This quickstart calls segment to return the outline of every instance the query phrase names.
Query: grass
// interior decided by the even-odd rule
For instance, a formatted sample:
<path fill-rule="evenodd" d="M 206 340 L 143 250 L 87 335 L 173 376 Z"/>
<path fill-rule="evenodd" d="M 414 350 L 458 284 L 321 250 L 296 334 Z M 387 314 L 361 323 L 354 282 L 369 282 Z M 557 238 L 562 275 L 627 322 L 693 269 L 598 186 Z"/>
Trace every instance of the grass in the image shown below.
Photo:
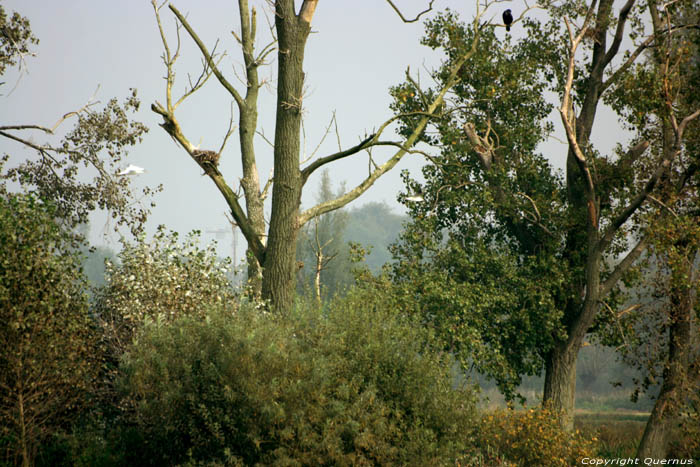
<path fill-rule="evenodd" d="M 634 457 L 640 440 L 644 431 L 649 413 L 643 412 L 626 410 L 598 412 L 586 410 L 577 410 L 575 414 L 575 428 L 588 436 L 595 439 L 597 447 L 597 455 L 602 458 L 617 458 Z"/>

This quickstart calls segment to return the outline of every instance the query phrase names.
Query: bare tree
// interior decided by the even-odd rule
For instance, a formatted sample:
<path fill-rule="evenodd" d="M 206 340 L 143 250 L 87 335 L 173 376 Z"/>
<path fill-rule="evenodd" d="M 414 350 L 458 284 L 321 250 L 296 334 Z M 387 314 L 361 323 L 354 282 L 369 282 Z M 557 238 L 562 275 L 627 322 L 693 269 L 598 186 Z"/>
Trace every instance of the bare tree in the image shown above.
<path fill-rule="evenodd" d="M 170 47 L 161 23 L 160 11 L 165 4 L 159 5 L 152 0 L 165 52 L 163 56 L 167 70 L 165 105 L 155 101 L 151 109 L 163 117 L 162 127 L 201 167 L 216 186 L 228 204 L 232 216 L 248 242 L 249 254 L 249 277 L 254 279 L 254 289 L 277 310 L 286 311 L 292 306 L 295 287 L 295 245 L 299 230 L 304 224 L 320 215 L 342 207 L 360 196 L 384 174 L 393 168 L 414 145 L 430 120 L 439 116 L 444 95 L 458 80 L 458 72 L 467 59 L 476 53 L 480 28 L 480 20 L 489 4 L 477 4 L 477 12 L 473 21 L 474 39 L 465 55 L 454 62 L 443 87 L 426 105 L 424 109 L 414 114 L 418 122 L 413 132 L 402 141 L 392 141 L 379 139 L 391 123 L 403 116 L 396 116 L 382 123 L 376 132 L 354 146 L 316 159 L 304 166 L 299 160 L 303 101 L 303 64 L 305 48 L 318 0 L 304 0 L 297 12 L 293 0 L 274 0 L 274 40 L 257 52 L 254 46 L 257 29 L 256 10 L 250 7 L 247 0 L 239 0 L 240 34 L 234 34 L 241 47 L 245 66 L 245 95 L 235 88 L 219 69 L 221 57 L 215 53 L 216 47 L 210 52 L 183 14 L 172 5 L 168 6 L 178 21 L 178 44 L 174 51 Z M 190 142 L 176 117 L 176 109 L 186 99 L 199 90 L 212 75 L 231 96 L 238 109 L 238 129 L 243 176 L 240 180 L 246 207 L 241 205 L 239 195 L 233 190 L 216 164 L 202 158 L 202 152 Z M 349 157 L 377 146 L 393 146 L 397 150 L 383 164 L 371 164 L 371 170 L 363 181 L 340 196 L 300 212 L 301 194 L 307 180 L 318 169 L 338 160 Z M 277 93 L 273 175 L 262 188 L 256 164 L 254 138 L 257 126 L 257 96 L 262 83 L 257 70 L 273 51 L 277 56 Z M 182 27 L 197 45 L 204 59 L 204 67 L 200 76 L 181 97 L 174 97 L 172 90 L 175 79 L 174 65 L 179 55 L 179 34 Z M 272 197 L 269 224 L 266 231 L 263 203 L 271 188 Z M 233 126 L 233 116 L 231 124 L 216 155 L 222 153 Z M 402 21 L 415 21 L 400 14 Z M 431 10 L 431 5 L 418 16 Z M 398 11 L 395 5 L 389 1 L 391 7 Z"/>

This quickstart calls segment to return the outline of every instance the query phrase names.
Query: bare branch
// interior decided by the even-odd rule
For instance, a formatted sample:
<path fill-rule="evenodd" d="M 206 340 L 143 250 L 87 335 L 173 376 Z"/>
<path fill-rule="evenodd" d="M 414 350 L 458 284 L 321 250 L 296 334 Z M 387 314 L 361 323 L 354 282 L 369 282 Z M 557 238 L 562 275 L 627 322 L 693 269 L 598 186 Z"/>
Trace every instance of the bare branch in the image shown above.
<path fill-rule="evenodd" d="M 573 30 L 568 18 L 564 18 L 565 23 L 568 31 L 570 41 L 569 52 L 569 61 L 566 80 L 561 105 L 559 109 L 560 114 L 565 130 L 569 146 L 575 157 L 578 166 L 586 182 L 586 193 L 590 225 L 597 229 L 598 223 L 596 208 L 595 191 L 592 176 L 588 167 L 585 156 L 577 140 L 575 129 L 575 121 L 576 117 L 573 108 L 573 102 L 571 97 L 575 68 L 575 56 L 578 46 L 585 35 L 592 17 L 596 1 L 594 0 L 589 7 L 583 24 L 578 35 L 574 36 Z"/>
<path fill-rule="evenodd" d="M 334 161 L 357 153 L 370 146 L 373 139 L 375 138 L 376 134 L 372 134 L 357 145 L 344 151 L 341 151 L 331 155 L 318 159 L 301 171 L 302 177 L 302 183 L 304 183 L 313 172 L 320 167 L 326 164 Z"/>
<path fill-rule="evenodd" d="M 658 199 L 651 195 L 648 195 L 648 198 L 659 205 L 664 208 L 672 215 L 677 219 L 679 218 L 678 214 L 670 207 Z"/>
<path fill-rule="evenodd" d="M 652 42 L 656 39 L 656 35 L 651 35 L 637 47 L 623 64 L 606 80 L 601 84 L 601 94 L 606 89 L 612 84 L 616 82 L 620 77 L 636 60 L 640 54 L 650 46 Z"/>
<path fill-rule="evenodd" d="M 212 75 L 212 71 L 210 70 L 206 61 L 203 61 L 203 68 L 202 72 L 195 82 L 195 83 L 190 82 L 190 89 L 183 94 L 173 106 L 173 111 L 187 98 L 199 89 L 203 87 L 204 85 Z M 225 54 L 222 54 L 217 63 L 217 66 L 225 56 Z M 212 53 L 213 55 L 215 49 L 216 49 L 216 44 Z"/>
<path fill-rule="evenodd" d="M 94 93 L 82 107 L 77 110 L 66 113 L 50 128 L 44 126 L 32 124 L 24 125 L 12 125 L 0 126 L 0 130 L 17 130 L 34 129 L 42 131 L 49 134 L 54 134 L 55 130 L 66 120 L 73 116 L 78 115 L 95 105 L 101 102 L 94 100 L 100 88 L 99 84 Z"/>
<path fill-rule="evenodd" d="M 257 131 L 256 129 L 256 134 L 257 134 L 262 137 L 264 141 L 270 145 L 270 147 L 274 148 L 274 143 L 268 139 L 262 131 Z"/>
<path fill-rule="evenodd" d="M 314 157 L 320 147 L 326 138 L 330 131 L 331 127 L 335 121 L 335 113 L 334 111 L 332 117 L 328 125 L 325 130 L 323 135 L 319 142 L 314 149 L 311 154 L 300 162 L 300 166 L 304 164 Z M 336 127 L 337 129 L 337 122 Z M 303 125 L 303 120 L 302 123 Z"/>
<path fill-rule="evenodd" d="M 235 130 L 236 129 L 233 122 L 233 104 L 232 102 L 231 108 L 231 112 L 229 124 L 227 132 L 223 140 L 219 150 L 218 153 L 221 154 L 228 140 L 228 139 Z"/>
<path fill-rule="evenodd" d="M 310 220 L 320 215 L 342 207 L 358 197 L 373 185 L 378 178 L 394 167 L 417 141 L 431 119 L 437 116 L 436 111 L 441 105 L 447 93 L 457 81 L 459 72 L 462 67 L 476 52 L 480 34 L 480 22 L 483 12 L 477 3 L 477 12 L 472 23 L 474 37 L 470 49 L 453 64 L 442 88 L 425 112 L 414 113 L 421 117 L 413 131 L 401 147 L 391 158 L 381 165 L 364 180 L 353 189 L 334 199 L 319 204 L 301 213 L 298 218 L 298 226 L 303 225 Z M 378 137 L 387 126 L 398 117 L 396 117 L 384 123 L 375 134 L 374 139 Z M 305 169 L 309 176 L 311 165 Z M 339 152 L 334 155 L 328 156 L 338 158 Z M 358 148 L 356 152 L 362 149 Z"/>
<path fill-rule="evenodd" d="M 274 180 L 274 168 L 272 168 L 269 174 L 268 179 L 261 193 L 260 198 L 262 200 L 266 199 L 269 189 L 271 186 Z"/>
<path fill-rule="evenodd" d="M 199 48 L 206 60 L 210 68 L 221 84 L 232 96 L 239 106 L 244 106 L 244 101 L 242 97 L 238 92 L 224 76 L 218 68 L 211 55 L 199 37 L 189 24 L 184 16 L 171 4 L 168 8 L 173 12 L 189 34 Z"/>
<path fill-rule="evenodd" d="M 399 16 L 404 23 L 412 23 L 417 21 L 425 14 L 430 12 L 433 8 L 433 4 L 435 0 L 430 0 L 428 8 L 421 12 L 417 14 L 416 18 L 411 19 L 407 19 L 402 13 L 392 0 L 386 0 L 393 9 Z"/>
<path fill-rule="evenodd" d="M 607 228 L 600 241 L 600 250 L 606 248 L 612 241 L 617 231 L 632 215 L 641 205 L 652 191 L 663 174 L 670 166 L 671 160 L 665 157 L 642 189 L 629 204 L 611 223 Z"/>

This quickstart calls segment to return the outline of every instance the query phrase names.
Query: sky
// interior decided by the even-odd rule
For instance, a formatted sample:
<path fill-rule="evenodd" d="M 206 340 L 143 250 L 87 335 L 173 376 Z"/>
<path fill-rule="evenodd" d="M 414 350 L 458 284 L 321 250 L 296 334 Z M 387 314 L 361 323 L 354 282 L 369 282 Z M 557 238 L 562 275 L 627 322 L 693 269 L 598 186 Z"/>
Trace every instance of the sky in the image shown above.
<path fill-rule="evenodd" d="M 157 195 L 147 228 L 151 233 L 159 223 L 182 233 L 195 229 L 203 230 L 205 240 L 217 238 L 210 230 L 227 229 L 226 204 L 208 177 L 204 177 L 195 162 L 158 126 L 162 118 L 150 110 L 151 102 L 165 102 L 165 67 L 161 58 L 163 50 L 150 0 L 108 1 L 104 0 L 0 0 L 7 11 L 17 11 L 29 18 L 34 35 L 40 39 L 35 56 L 27 59 L 27 73 L 18 78 L 17 71 L 6 72 L 0 104 L 0 121 L 6 124 L 32 123 L 52 126 L 62 115 L 85 104 L 98 87 L 96 98 L 105 104 L 112 96 L 122 100 L 136 87 L 143 106 L 135 117 L 150 128 L 142 143 L 132 149 L 126 162 L 140 166 L 147 172 L 132 181 L 137 194 L 142 186 L 163 184 L 164 190 Z M 387 3 L 379 0 L 321 0 L 317 8 L 305 54 L 306 92 L 304 100 L 305 157 L 315 150 L 335 112 L 339 133 L 328 135 L 316 154 L 316 158 L 337 151 L 337 137 L 344 149 L 354 145 L 391 116 L 389 88 L 403 81 L 407 65 L 428 84 L 428 70 L 437 66 L 441 57 L 419 43 L 424 28 L 422 21 L 404 24 Z M 220 69 L 243 92 L 240 80 L 242 57 L 231 31 L 240 29 L 235 0 L 177 0 L 172 2 L 187 18 L 209 49 L 220 38 L 219 50 L 227 52 Z M 229 123 L 232 97 L 213 79 L 179 108 L 176 114 L 188 139 L 203 149 L 218 149 Z M 403 188 L 399 173 L 405 169 L 420 180 L 420 168 L 425 162 L 421 155 L 409 155 L 349 207 L 357 207 L 369 202 L 385 202 L 400 214 L 405 210 L 395 199 Z M 184 91 L 188 73 L 196 79 L 201 69 L 201 55 L 185 31 L 181 32 L 182 55 L 176 65 L 175 94 Z M 344 181 L 350 189 L 367 176 L 368 160 L 363 153 L 328 166 L 334 186 Z M 273 62 L 259 73 L 271 83 L 261 93 L 259 111 L 259 130 L 271 139 L 274 134 L 274 82 L 277 64 Z M 220 169 L 229 184 L 236 188 L 241 174 L 238 143 L 232 136 L 221 158 Z M 117 235 L 111 234 L 104 215 L 92 219 L 91 241 L 117 248 Z M 270 40 L 267 20 L 273 21 L 268 1 L 251 1 L 258 11 L 258 50 Z M 255 140 L 262 184 L 269 178 L 273 150 L 260 136 Z M 448 7 L 469 21 L 474 13 L 473 0 L 435 0 L 435 11 Z M 563 167 L 566 147 L 554 138 L 541 148 L 556 167 Z M 31 155 L 12 141 L 0 138 L 0 153 L 11 154 L 10 166 Z M 407 18 L 425 9 L 428 0 L 395 0 Z M 304 209 L 314 205 L 320 170 L 307 183 L 302 201 Z M 175 42 L 173 14 L 166 7 L 160 12 L 172 47 Z M 603 149 L 612 147 L 620 131 L 599 132 L 599 142 Z M 486 17 L 499 16 L 504 8 L 518 9 L 519 3 L 499 2 Z M 221 255 L 231 254 L 231 237 L 219 238 Z M 384 161 L 393 153 L 373 153 L 375 160 Z M 610 125 L 611 115 L 604 114 L 597 125 Z M 53 141 L 40 134 L 33 134 L 34 142 Z M 563 134 L 560 122 L 555 121 L 560 140 Z M 67 120 L 61 128 L 69 131 L 73 123 Z M 518 30 L 514 25 L 512 32 L 517 38 Z M 497 34 L 507 34 L 501 27 Z"/>

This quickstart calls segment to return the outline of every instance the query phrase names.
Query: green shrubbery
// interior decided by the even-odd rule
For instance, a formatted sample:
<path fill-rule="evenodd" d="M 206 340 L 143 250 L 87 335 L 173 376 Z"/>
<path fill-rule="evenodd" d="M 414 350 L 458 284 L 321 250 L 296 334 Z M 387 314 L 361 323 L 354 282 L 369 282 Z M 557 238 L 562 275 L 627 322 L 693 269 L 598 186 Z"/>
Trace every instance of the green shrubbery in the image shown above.
<path fill-rule="evenodd" d="M 473 393 L 465 390 L 453 390 L 449 356 L 430 351 L 425 333 L 386 309 L 372 305 L 371 298 L 358 292 L 334 304 L 326 314 L 307 309 L 299 309 L 290 317 L 273 316 L 251 309 L 243 309 L 234 315 L 213 306 L 205 319 L 185 316 L 168 325 L 161 317 L 149 322 L 124 362 L 124 391 L 136 401 L 136 418 L 143 443 L 130 449 L 157 464 L 214 462 L 223 464 L 338 465 L 430 465 L 451 464 L 466 447 L 464 434 L 475 421 Z"/>
<path fill-rule="evenodd" d="M 159 315 L 168 322 L 182 315 L 198 315 L 202 318 L 208 304 L 226 304 L 232 306 L 235 302 L 233 291 L 226 275 L 230 261 L 220 261 L 217 257 L 213 244 L 202 248 L 199 243 L 199 232 L 195 231 L 186 236 L 181 244 L 177 232 L 168 232 L 160 225 L 152 240 L 147 242 L 144 237 L 133 243 L 125 243 L 118 257 L 119 263 L 106 262 L 106 285 L 97 291 L 93 308 L 102 326 L 112 354 L 123 352 L 132 341 L 135 330 L 141 326 L 145 318 Z"/>
<path fill-rule="evenodd" d="M 551 460 L 574 461 L 586 446 L 580 439 L 564 436 L 545 412 L 497 415 L 480 421 L 475 410 L 475 392 L 454 386 L 453 359 L 421 324 L 405 312 L 412 306 L 404 295 L 394 294 L 381 280 L 363 282 L 323 310 L 302 302 L 291 315 L 271 314 L 236 297 L 212 248 L 200 249 L 192 236 L 181 246 L 176 236 L 160 230 L 152 241 L 126 245 L 117 264 L 108 265 L 108 282 L 96 295 L 89 315 L 84 283 L 65 233 L 52 222 L 50 208 L 29 197 L 6 197 L 0 211 L 0 234 L 5 245 L 0 271 L 0 299 L 5 346 L 0 353 L 0 383 L 15 392 L 3 392 L 1 443 L 4 462 L 17 462 L 23 455 L 36 465 L 96 466 L 135 465 L 446 465 L 497 461 L 535 464 Z M 24 393 L 36 402 L 24 408 L 45 417 L 22 438 L 17 400 Z M 27 386 L 38 375 L 44 378 L 40 385 Z"/>

